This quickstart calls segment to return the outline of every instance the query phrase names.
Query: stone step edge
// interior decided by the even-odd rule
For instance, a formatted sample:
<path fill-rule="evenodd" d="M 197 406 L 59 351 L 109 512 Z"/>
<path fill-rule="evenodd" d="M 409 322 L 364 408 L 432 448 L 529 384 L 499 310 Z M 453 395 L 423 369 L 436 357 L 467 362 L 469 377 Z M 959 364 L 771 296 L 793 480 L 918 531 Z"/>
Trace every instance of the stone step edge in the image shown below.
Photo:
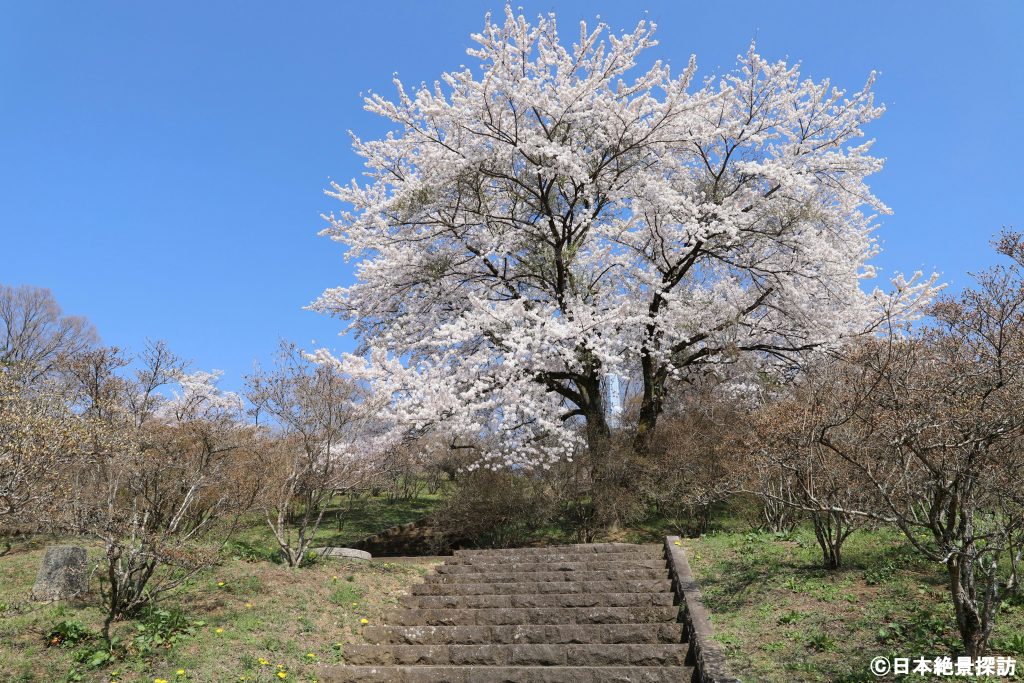
<path fill-rule="evenodd" d="M 342 658 L 356 665 L 437 666 L 623 666 L 654 667 L 683 665 L 688 653 L 687 645 L 680 643 L 651 643 L 581 644 L 576 643 L 548 644 L 531 643 L 527 644 L 442 644 L 420 645 L 392 644 L 351 644 L 343 647 Z"/>
<path fill-rule="evenodd" d="M 663 559 L 665 555 L 661 552 L 645 549 L 641 551 L 598 553 L 510 553 L 498 555 L 463 556 L 454 556 L 447 559 L 445 564 L 454 565 L 461 565 L 486 566 L 516 562 L 528 562 L 532 563 L 551 562 L 592 562 L 631 561 L 638 558 L 645 560 Z"/>
<path fill-rule="evenodd" d="M 567 608 L 587 607 L 596 608 L 602 607 L 669 606 L 673 604 L 677 597 L 671 590 L 662 592 L 588 593 L 514 594 L 510 595 L 405 595 L 400 598 L 400 605 L 414 609 L 504 609 Z M 597 599 L 601 602 L 630 603 L 617 605 L 603 604 L 577 605 L 539 604 L 514 604 L 535 598 L 548 598 L 555 602 L 559 599 L 569 602 Z M 442 604 L 423 607 L 434 601 L 440 602 L 447 600 L 484 603 L 487 599 L 506 599 L 509 604 L 503 605 L 494 604 L 490 605 L 467 606 Z"/>
<path fill-rule="evenodd" d="M 407 625 L 463 625 L 467 626 L 528 625 L 559 625 L 597 623 L 654 623 L 660 618 L 662 622 L 672 622 L 678 618 L 678 608 L 674 606 L 630 606 L 626 607 L 573 607 L 527 608 L 401 609 L 392 609 L 386 616 L 388 624 L 397 622 Z M 540 621 L 499 621 L 487 620 L 493 615 L 501 615 L 507 618 L 544 619 Z M 434 620 L 446 620 L 446 624 L 416 623 L 428 618 Z M 614 619 L 615 621 L 590 621 L 588 619 Z M 582 622 L 577 619 L 581 617 L 585 618 Z M 642 617 L 644 621 L 635 621 Z"/>
<path fill-rule="evenodd" d="M 515 548 L 487 549 L 460 549 L 454 551 L 454 556 L 458 557 L 505 553 L 529 553 L 580 552 L 596 554 L 608 552 L 626 552 L 638 548 L 661 549 L 661 544 L 602 543 L 592 544 L 574 544 L 551 546 L 539 546 Z"/>
<path fill-rule="evenodd" d="M 588 581 L 649 580 L 660 580 L 668 577 L 667 569 L 637 568 L 629 569 L 533 572 L 497 572 L 473 574 L 467 573 L 431 573 L 426 576 L 424 583 L 437 584 L 518 583 L 533 583 L 561 581 L 571 582 Z M 525 578 L 533 578 L 526 582 Z"/>
<path fill-rule="evenodd" d="M 605 667 L 515 666 L 444 665 L 432 666 L 400 665 L 379 666 L 357 665 L 322 665 L 318 670 L 317 679 L 322 683 L 378 682 L 405 683 L 483 683 L 495 681 L 516 681 L 520 683 L 621 683 L 626 680 L 638 683 L 678 683 L 691 680 L 693 669 L 688 666 L 646 667 L 616 666 Z"/>
<path fill-rule="evenodd" d="M 601 592 L 614 587 L 610 592 L 622 593 L 639 592 L 672 592 L 671 582 L 667 577 L 658 579 L 627 579 L 600 581 L 522 582 L 503 582 L 465 583 L 452 582 L 440 583 L 417 583 L 412 585 L 410 595 L 423 596 L 514 595 L 568 595 L 592 592 Z M 502 591 L 494 590 L 497 586 L 506 586 L 512 589 Z M 539 590 L 540 586 L 551 588 L 572 590 Z M 629 584 L 658 584 L 645 586 L 627 585 Z M 639 588 L 639 590 L 620 590 L 623 588 Z"/>
<path fill-rule="evenodd" d="M 381 625 L 365 627 L 363 636 L 369 644 L 422 645 L 461 645 L 516 644 L 517 638 L 528 639 L 524 644 L 644 644 L 656 643 L 679 644 L 683 642 L 683 623 L 670 622 L 639 622 L 626 624 L 492 625 L 443 625 L 421 626 Z M 412 639 L 423 642 L 408 642 Z"/>
<path fill-rule="evenodd" d="M 565 562 L 509 563 L 500 565 L 444 564 L 434 568 L 437 574 L 470 574 L 489 573 L 485 571 L 471 571 L 479 568 L 500 566 L 507 569 L 506 573 L 517 573 L 563 571 L 590 571 L 613 570 L 646 569 L 667 569 L 665 562 L 662 558 L 653 558 L 640 560 Z"/>

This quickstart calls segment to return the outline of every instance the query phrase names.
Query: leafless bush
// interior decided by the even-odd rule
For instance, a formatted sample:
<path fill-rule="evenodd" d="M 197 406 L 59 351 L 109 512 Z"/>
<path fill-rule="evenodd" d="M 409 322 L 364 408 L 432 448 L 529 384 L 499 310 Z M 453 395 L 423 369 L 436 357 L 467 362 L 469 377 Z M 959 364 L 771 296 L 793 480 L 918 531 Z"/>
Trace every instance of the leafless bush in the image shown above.
<path fill-rule="evenodd" d="M 97 349 L 80 355 L 69 368 L 69 386 L 76 390 L 88 446 L 66 471 L 68 492 L 63 509 L 55 511 L 54 522 L 62 528 L 98 537 L 105 546 L 105 582 L 103 593 L 107 614 L 102 634 L 109 640 L 111 622 L 132 615 L 217 559 L 216 547 L 198 542 L 226 515 L 242 512 L 251 500 L 229 484 L 234 452 L 247 437 L 248 430 L 238 422 L 241 406 L 238 397 L 216 390 L 212 373 L 184 374 L 184 364 L 161 343 L 151 345 L 140 360 L 142 368 L 131 377 L 122 372 L 128 361 L 117 349 Z M 172 385 L 178 387 L 172 399 L 159 391 Z"/>
<path fill-rule="evenodd" d="M 1014 263 L 993 268 L 976 276 L 977 285 L 934 305 L 931 322 L 925 328 L 864 345 L 835 368 L 833 390 L 824 396 L 816 422 L 817 442 L 875 495 L 875 503 L 864 509 L 838 509 L 895 525 L 922 556 L 944 565 L 961 638 L 969 656 L 984 654 L 1000 607 L 1007 595 L 1019 589 L 1019 570 L 1024 533 L 1024 412 L 1019 408 L 1024 400 L 1024 238 L 1018 233 L 1005 233 L 997 248 Z"/>
<path fill-rule="evenodd" d="M 290 568 L 301 565 L 321 524 L 329 502 L 337 495 L 365 486 L 383 471 L 387 453 L 378 453 L 370 443 L 374 433 L 375 408 L 368 394 L 333 365 L 313 363 L 292 344 L 282 344 L 276 368 L 267 372 L 258 372 L 249 378 L 248 397 L 258 417 L 270 419 L 260 433 L 257 445 L 260 471 L 264 484 L 259 500 L 266 522 L 274 535 L 283 556 Z"/>
<path fill-rule="evenodd" d="M 541 477 L 530 473 L 501 470 L 480 469 L 466 474 L 460 481 L 460 486 L 432 516 L 435 525 L 445 536 L 483 547 L 514 547 L 522 544 L 552 519 L 555 510 L 549 486 Z"/>
<path fill-rule="evenodd" d="M 651 469 L 658 474 L 650 483 L 648 495 L 659 515 L 669 520 L 677 532 L 683 535 L 698 536 L 706 531 L 713 506 L 726 500 L 740 487 L 738 478 L 744 465 L 739 458 L 738 437 L 749 423 L 745 410 L 736 407 L 735 402 L 723 399 L 712 390 L 684 394 L 684 401 L 674 404 L 670 413 L 663 418 L 658 428 L 651 451 L 655 459 Z"/>

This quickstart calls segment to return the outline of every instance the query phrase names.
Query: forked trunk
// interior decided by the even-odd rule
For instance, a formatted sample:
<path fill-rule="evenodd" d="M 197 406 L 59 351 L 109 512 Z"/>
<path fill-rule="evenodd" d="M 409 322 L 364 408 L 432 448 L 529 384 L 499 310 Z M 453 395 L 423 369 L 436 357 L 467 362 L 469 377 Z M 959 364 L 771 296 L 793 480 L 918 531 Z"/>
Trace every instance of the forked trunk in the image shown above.
<path fill-rule="evenodd" d="M 992 623 L 987 624 L 979 607 L 974 578 L 974 568 L 971 562 L 959 556 L 953 556 L 946 562 L 952 601 L 954 605 L 958 629 L 967 655 L 973 658 L 982 656 L 986 651 Z"/>

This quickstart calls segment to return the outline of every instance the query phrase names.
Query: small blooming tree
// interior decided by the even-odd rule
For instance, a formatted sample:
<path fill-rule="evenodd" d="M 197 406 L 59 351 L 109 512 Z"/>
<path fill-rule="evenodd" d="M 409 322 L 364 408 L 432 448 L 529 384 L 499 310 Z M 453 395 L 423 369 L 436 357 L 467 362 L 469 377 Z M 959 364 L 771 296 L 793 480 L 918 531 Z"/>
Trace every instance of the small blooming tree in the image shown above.
<path fill-rule="evenodd" d="M 411 429 L 442 421 L 469 441 L 484 431 L 500 435 L 484 462 L 542 466 L 569 453 L 581 432 L 593 453 L 601 452 L 610 432 L 605 384 L 609 375 L 636 378 L 640 403 L 634 442 L 647 449 L 672 380 L 748 353 L 780 361 L 869 327 L 880 295 L 861 292 L 861 279 L 871 276 L 873 215 L 887 211 L 864 183 L 883 163 L 870 155 L 861 128 L 883 113 L 871 94 L 872 75 L 861 90 L 849 93 L 801 76 L 799 66 L 763 60 L 751 47 L 731 73 L 697 83 L 694 59 L 678 75 L 660 60 L 640 66 L 655 43 L 652 23 L 619 35 L 581 23 L 573 44 L 563 43 L 552 15 L 530 23 L 507 7 L 504 23 L 487 21 L 469 54 L 480 66 L 443 74 L 439 82 L 409 90 L 396 80 L 397 99 L 370 95 L 365 109 L 389 120 L 396 129 L 382 139 L 353 144 L 366 165 L 366 183 L 334 184 L 328 193 L 346 205 L 325 230 L 358 263 L 356 284 L 323 292 L 314 308 L 351 320 L 350 328 L 364 343 L 347 368 L 396 398 L 397 416 Z M 581 419 L 585 429 L 566 428 Z"/>
<path fill-rule="evenodd" d="M 58 392 L 51 387 L 28 389 L 6 372 L 0 370 L 0 538 L 14 531 L 30 531 L 49 528 L 54 506 L 59 505 L 66 483 L 62 476 L 63 470 L 83 448 L 85 433 L 78 418 L 67 407 Z"/>
<path fill-rule="evenodd" d="M 337 495 L 363 485 L 378 471 L 384 450 L 373 436 L 373 426 L 382 406 L 374 405 L 367 393 L 333 363 L 315 363 L 292 344 L 282 344 L 274 370 L 258 372 L 248 379 L 248 396 L 258 420 L 265 423 L 258 442 L 257 456 L 261 465 L 261 509 L 288 566 L 293 568 L 301 565 L 319 529 L 329 502 Z"/>

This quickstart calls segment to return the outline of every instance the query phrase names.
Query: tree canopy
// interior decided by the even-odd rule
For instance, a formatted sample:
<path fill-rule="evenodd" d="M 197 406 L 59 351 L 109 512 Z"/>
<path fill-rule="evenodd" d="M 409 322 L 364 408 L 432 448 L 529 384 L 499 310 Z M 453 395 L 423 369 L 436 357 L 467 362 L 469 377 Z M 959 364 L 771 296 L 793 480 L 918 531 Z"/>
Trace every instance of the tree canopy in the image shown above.
<path fill-rule="evenodd" d="M 591 449 L 608 435 L 604 382 L 609 375 L 635 378 L 640 401 L 637 445 L 652 432 L 671 382 L 748 353 L 773 364 L 871 328 L 894 298 L 861 289 L 861 280 L 873 276 L 874 218 L 887 210 L 864 181 L 882 167 L 861 128 L 883 113 L 870 92 L 874 76 L 852 93 L 801 76 L 799 65 L 766 61 L 751 46 L 731 73 L 697 82 L 695 58 L 678 74 L 662 61 L 646 64 L 646 51 L 655 46 L 654 25 L 644 22 L 620 35 L 582 23 L 574 43 L 561 41 L 553 14 L 530 23 L 507 7 L 503 24 L 488 19 L 469 54 L 480 62 L 410 90 L 396 79 L 397 99 L 371 94 L 364 106 L 395 124 L 383 139 L 354 141 L 354 150 L 365 159 L 366 181 L 333 185 L 327 193 L 346 204 L 324 231 L 357 262 L 355 284 L 325 291 L 313 307 L 349 320 L 362 346 L 344 361 L 349 369 L 394 397 L 402 425 L 415 428 L 441 421 L 467 440 L 484 431 L 499 434 L 485 462 L 542 466 L 571 452 L 581 430 L 565 428 L 582 417 Z M 933 283 L 898 281 L 902 306 L 913 308 Z"/>

